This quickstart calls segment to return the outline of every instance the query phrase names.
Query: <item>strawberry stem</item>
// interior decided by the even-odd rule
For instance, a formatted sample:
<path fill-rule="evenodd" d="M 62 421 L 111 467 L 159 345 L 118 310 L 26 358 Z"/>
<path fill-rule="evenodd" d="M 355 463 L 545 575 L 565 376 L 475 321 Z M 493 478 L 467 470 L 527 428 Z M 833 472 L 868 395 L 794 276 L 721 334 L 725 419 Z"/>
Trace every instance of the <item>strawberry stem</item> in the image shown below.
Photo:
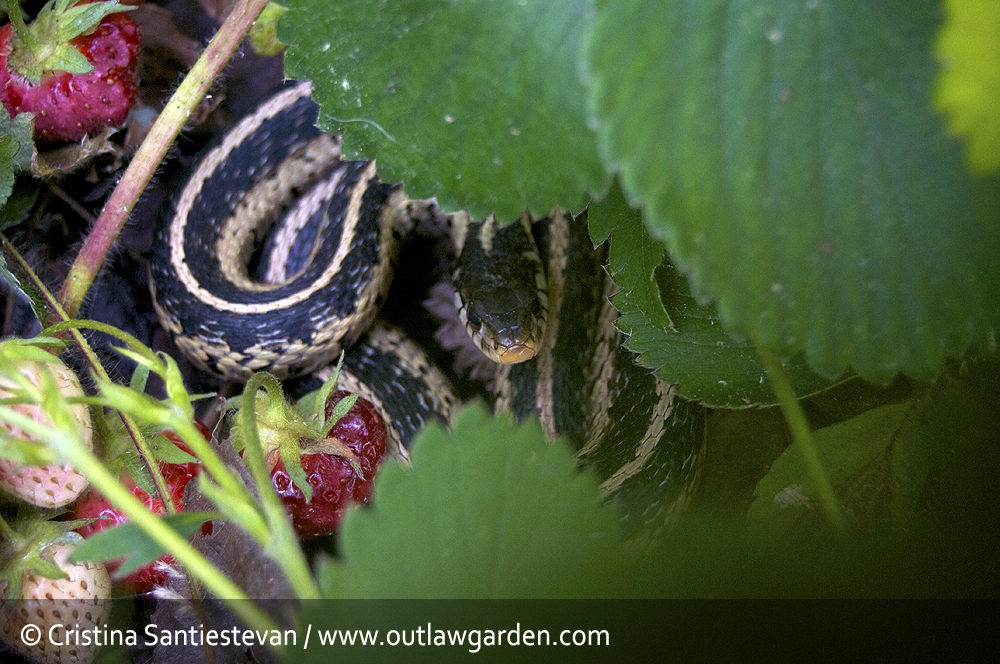
<path fill-rule="evenodd" d="M 269 398 L 281 400 L 284 405 L 284 399 L 280 384 L 275 377 L 262 371 L 253 375 L 247 384 L 244 394 L 243 405 L 238 415 L 244 440 L 244 458 L 257 487 L 272 538 L 266 548 L 281 567 L 300 599 L 321 598 L 320 591 L 310 572 L 283 504 L 274 489 L 269 472 L 265 463 L 264 454 L 258 434 L 256 412 L 257 392 L 262 389 L 267 392 Z"/>
<path fill-rule="evenodd" d="M 794 442 L 806 465 L 807 471 L 816 488 L 820 506 L 829 524 L 836 535 L 843 536 L 847 534 L 847 527 L 841 507 L 813 441 L 811 430 L 801 405 L 792 387 L 789 376 L 778 357 L 765 348 L 764 344 L 756 343 L 756 349 L 768 375 L 768 379 L 779 403 L 787 424 L 793 435 Z"/>
<path fill-rule="evenodd" d="M 233 54 L 268 0 L 239 0 L 217 33 L 187 75 L 153 125 L 103 209 L 93 229 L 84 243 L 63 285 L 59 298 L 70 317 L 77 314 L 85 296 L 140 195 L 163 160 L 168 149 L 197 105 Z"/>
<path fill-rule="evenodd" d="M 34 37 L 29 32 L 23 18 L 21 7 L 17 0 L 6 0 L 8 17 L 11 23 L 14 33 L 27 41 L 34 41 Z"/>

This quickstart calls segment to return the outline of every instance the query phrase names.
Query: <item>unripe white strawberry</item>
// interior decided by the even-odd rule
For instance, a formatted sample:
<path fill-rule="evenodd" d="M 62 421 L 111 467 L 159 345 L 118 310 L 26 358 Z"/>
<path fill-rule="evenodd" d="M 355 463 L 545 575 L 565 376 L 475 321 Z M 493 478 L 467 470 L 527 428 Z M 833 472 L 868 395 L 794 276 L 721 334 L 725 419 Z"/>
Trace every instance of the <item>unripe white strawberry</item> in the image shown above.
<path fill-rule="evenodd" d="M 64 506 L 74 501 L 87 486 L 87 480 L 71 466 L 63 464 L 52 464 L 44 466 L 24 466 L 11 459 L 0 458 L 0 488 L 24 500 L 40 507 L 55 508 Z M 37 386 L 41 384 L 41 373 L 46 372 L 53 377 L 63 395 L 69 397 L 81 397 L 83 393 L 79 380 L 73 371 L 57 358 L 40 360 L 17 357 L 19 349 L 8 345 L 0 343 L 0 351 L 15 360 L 20 374 Z M 81 434 L 83 442 L 89 449 L 93 449 L 91 420 L 88 406 L 73 403 L 69 408 Z M 41 406 L 32 404 L 15 404 L 10 408 L 44 425 L 52 425 L 50 417 Z M 7 398 L 15 395 L 18 387 L 9 377 L 0 376 L 0 398 Z M 18 427 L 8 424 L 2 424 L 13 438 L 32 440 L 31 436 Z"/>
<path fill-rule="evenodd" d="M 9 601 L 0 606 L 0 634 L 7 643 L 26 656 L 43 664 L 89 664 L 95 657 L 97 645 L 90 640 L 69 637 L 65 630 L 75 630 L 76 634 L 106 625 L 110 613 L 111 579 L 103 563 L 69 563 L 67 559 L 75 545 L 59 543 L 44 547 L 41 556 L 54 564 L 65 574 L 66 578 L 48 579 L 36 570 L 24 569 L 19 601 Z M 33 645 L 24 642 L 26 635 L 39 637 Z M 50 640 L 50 629 L 54 626 L 55 638 Z M 31 628 L 24 632 L 27 625 L 34 625 L 37 629 Z"/>

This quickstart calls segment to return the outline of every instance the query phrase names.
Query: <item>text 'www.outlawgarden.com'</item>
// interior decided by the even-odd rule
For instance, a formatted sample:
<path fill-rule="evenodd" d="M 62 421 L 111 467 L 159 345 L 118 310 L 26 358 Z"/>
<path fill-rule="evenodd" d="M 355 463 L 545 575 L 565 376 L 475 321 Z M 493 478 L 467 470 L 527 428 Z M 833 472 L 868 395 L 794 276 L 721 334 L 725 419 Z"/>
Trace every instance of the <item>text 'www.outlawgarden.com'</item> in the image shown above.
<path fill-rule="evenodd" d="M 424 626 L 400 630 L 392 629 L 383 633 L 378 630 L 316 630 L 313 642 L 321 647 L 344 646 L 402 646 L 409 647 L 430 646 L 463 647 L 473 654 L 485 647 L 504 646 L 520 647 L 553 646 L 585 647 L 590 646 L 610 646 L 610 635 L 608 630 L 592 629 L 535 630 L 522 628 L 518 622 L 513 629 L 468 629 L 458 630 L 435 628 L 430 622 Z M 312 629 L 311 624 L 307 630 L 304 647 L 309 648 Z"/>

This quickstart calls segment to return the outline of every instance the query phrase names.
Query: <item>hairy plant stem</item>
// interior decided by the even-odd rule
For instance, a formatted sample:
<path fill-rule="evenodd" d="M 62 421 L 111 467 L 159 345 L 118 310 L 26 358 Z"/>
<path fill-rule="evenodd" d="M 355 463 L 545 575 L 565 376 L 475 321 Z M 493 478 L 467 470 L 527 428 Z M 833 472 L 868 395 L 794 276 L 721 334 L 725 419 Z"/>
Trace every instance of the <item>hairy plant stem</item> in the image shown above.
<path fill-rule="evenodd" d="M 168 513 L 176 513 L 176 508 L 173 502 L 169 488 L 150 448 L 134 419 L 123 412 L 118 413 L 143 462 L 149 470 L 156 489 Z M 44 283 L 30 267 L 23 257 L 2 233 L 0 233 L 0 244 L 17 265 L 19 269 L 27 278 L 49 310 L 50 318 L 61 323 L 71 320 Z M 67 330 L 82 352 L 87 363 L 96 376 L 110 382 L 108 374 L 78 327 L 72 327 Z"/>
<path fill-rule="evenodd" d="M 76 317 L 86 294 L 139 197 L 192 112 L 227 63 L 269 0 L 238 0 L 227 18 L 173 95 L 151 128 L 107 202 L 72 266 L 58 298 L 69 317 Z"/>
<path fill-rule="evenodd" d="M 795 394 L 788 375 L 777 356 L 758 343 L 756 349 L 766 369 L 770 383 L 778 400 L 784 416 L 793 436 L 793 440 L 806 465 L 807 471 L 816 488 L 821 509 L 836 534 L 842 536 L 846 534 L 847 528 L 840 505 L 813 441 L 812 433 L 800 403 Z"/>
<path fill-rule="evenodd" d="M 33 47 L 37 44 L 33 35 L 28 31 L 22 15 L 21 7 L 17 0 L 6 0 L 7 14 L 13 29 L 14 33 L 21 37 Z"/>

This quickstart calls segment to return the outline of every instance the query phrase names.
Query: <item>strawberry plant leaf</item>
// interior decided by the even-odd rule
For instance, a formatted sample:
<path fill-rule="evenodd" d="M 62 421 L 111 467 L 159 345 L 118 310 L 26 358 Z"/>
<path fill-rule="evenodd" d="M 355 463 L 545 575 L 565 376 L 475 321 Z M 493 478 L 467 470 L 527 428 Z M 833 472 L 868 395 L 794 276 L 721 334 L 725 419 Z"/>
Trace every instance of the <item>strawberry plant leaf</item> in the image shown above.
<path fill-rule="evenodd" d="M 47 70 L 66 72 L 72 74 L 87 74 L 93 71 L 93 67 L 86 57 L 70 44 L 63 44 L 56 48 L 45 62 Z"/>
<path fill-rule="evenodd" d="M 590 206 L 589 219 L 592 238 L 595 242 L 611 237 L 610 268 L 613 277 L 622 290 L 611 299 L 621 315 L 615 324 L 628 335 L 627 347 L 639 355 L 638 363 L 658 372 L 665 381 L 678 384 L 682 396 L 716 407 L 743 407 L 774 404 L 776 400 L 756 351 L 749 342 L 735 339 L 727 334 L 714 306 L 700 304 L 691 296 L 689 283 L 663 256 L 663 245 L 648 236 L 639 211 L 628 207 L 617 188 L 613 187 L 608 197 Z M 830 381 L 810 371 L 800 354 L 785 363 L 798 396 L 807 396 L 830 386 Z"/>
<path fill-rule="evenodd" d="M 604 199 L 590 206 L 588 216 L 589 227 L 592 239 L 595 245 L 610 239 L 609 272 L 615 282 L 635 300 L 639 308 L 644 311 L 654 325 L 665 330 L 676 331 L 663 304 L 659 288 L 654 277 L 654 272 L 665 260 L 665 246 L 647 233 L 642 223 L 641 213 L 629 207 L 625 201 L 619 185 L 615 184 Z"/>
<path fill-rule="evenodd" d="M 0 135 L 0 205 L 4 205 L 12 190 L 15 177 L 12 166 L 13 162 L 19 146 L 13 137 L 9 135 Z"/>
<path fill-rule="evenodd" d="M 996 360 L 965 362 L 960 375 L 946 374 L 937 385 L 923 389 L 907 401 L 870 410 L 849 420 L 815 431 L 816 446 L 842 503 L 851 517 L 855 532 L 920 533 L 943 543 L 944 553 L 953 554 L 960 546 L 941 534 L 947 530 L 963 539 L 981 539 L 981 533 L 989 531 L 996 499 L 990 484 L 996 465 L 986 459 L 996 447 L 997 415 L 995 407 L 998 386 Z M 749 524 L 756 537 L 777 542 L 805 531 L 819 523 L 813 505 L 815 497 L 798 450 L 790 446 L 756 487 L 756 497 L 747 514 Z"/>
<path fill-rule="evenodd" d="M 135 570 L 156 560 L 167 552 L 140 528 L 131 522 L 126 522 L 93 534 L 76 548 L 69 558 L 71 562 L 95 561 L 104 562 L 125 559 L 116 574 L 120 579 Z M 210 512 L 186 512 L 160 516 L 164 523 L 186 539 L 195 533 L 204 522 L 222 518 L 221 514 Z"/>
<path fill-rule="evenodd" d="M 29 176 L 23 175 L 17 178 L 13 191 L 7 199 L 5 204 L 0 204 L 0 244 L 3 248 L 0 252 L 0 283 L 8 286 L 11 292 L 20 295 L 29 305 L 37 320 L 44 320 L 48 309 L 44 298 L 32 282 L 30 274 L 24 274 L 30 268 L 14 247 L 2 233 L 6 228 L 20 222 L 33 206 L 40 187 L 39 182 Z M 17 274 L 11 270 L 7 263 L 7 254 L 11 255 Z M 0 176 L 4 168 L 0 164 Z"/>
<path fill-rule="evenodd" d="M 326 597 L 383 598 L 487 598 L 604 596 L 616 580 L 606 572 L 621 561 L 617 515 L 609 508 L 601 507 L 597 481 L 590 473 L 578 474 L 571 450 L 562 443 L 547 445 L 536 420 L 516 427 L 508 416 L 491 417 L 481 404 L 464 408 L 454 420 L 451 434 L 434 425 L 418 436 L 411 451 L 412 469 L 389 463 L 376 479 L 371 509 L 355 509 L 346 514 L 340 530 L 342 561 L 323 560 L 317 576 Z"/>
<path fill-rule="evenodd" d="M 914 402 L 908 401 L 873 409 L 847 421 L 815 432 L 814 439 L 817 450 L 835 488 L 842 488 L 885 452 L 912 415 Z M 749 524 L 753 527 L 771 533 L 776 539 L 781 531 L 792 527 L 806 515 L 816 511 L 818 505 L 816 492 L 799 449 L 793 444 L 776 460 L 768 474 L 759 482 L 755 491 L 757 497 L 748 511 Z"/>
<path fill-rule="evenodd" d="M 944 4 L 946 19 L 938 35 L 935 54 L 941 65 L 934 97 L 935 106 L 949 116 L 948 130 L 953 134 L 964 137 L 967 141 L 966 150 L 967 161 L 972 171 L 985 174 L 1000 168 L 1000 3 L 977 0 L 947 0 Z"/>
<path fill-rule="evenodd" d="M 330 416 L 324 424 L 322 433 L 324 437 L 328 436 L 336 424 L 341 419 L 349 412 L 356 402 L 358 398 L 358 394 L 350 394 L 341 399 L 335 406 Z"/>
<path fill-rule="evenodd" d="M 133 11 L 135 7 L 120 4 L 115 0 L 84 4 L 77 4 L 62 2 L 62 7 L 56 5 L 54 14 L 58 21 L 58 29 L 57 34 L 59 38 L 67 41 L 76 37 L 93 31 L 105 16 L 118 12 Z"/>
<path fill-rule="evenodd" d="M 600 1 L 589 42 L 590 98 L 605 164 L 618 170 L 627 199 L 644 207 L 645 220 L 653 235 L 664 240 L 700 298 L 714 298 L 727 328 L 787 357 L 803 350 L 811 369 L 833 378 L 853 367 L 866 379 L 884 383 L 901 371 L 913 377 L 934 378 L 948 355 L 963 354 L 973 341 L 984 343 L 1000 312 L 1000 232 L 1000 177 L 974 177 L 964 169 L 960 143 L 944 133 L 944 120 L 931 109 L 931 88 L 937 68 L 930 51 L 940 17 L 934 2 L 914 2 L 876 8 L 858 0 L 794 3 L 708 1 L 693 4 Z"/>
<path fill-rule="evenodd" d="M 358 0 L 330 3 L 323 0 L 288 0 L 277 34 L 289 47 L 284 61 L 289 77 L 312 80 L 315 98 L 321 105 L 320 126 L 344 136 L 343 149 L 348 158 L 377 159 L 382 180 L 403 183 L 410 197 L 435 197 L 447 209 L 467 208 L 478 218 L 494 211 L 504 221 L 514 221 L 525 208 L 540 216 L 556 205 L 573 211 L 583 208 L 586 192 L 601 192 L 607 183 L 585 115 L 585 90 L 580 78 L 580 54 L 592 13 L 592 0 L 527 0 L 517 3 L 429 0 L 387 4 L 374 11 L 370 2 Z"/>
<path fill-rule="evenodd" d="M 176 444 L 164 435 L 157 435 L 149 437 L 148 441 L 153 451 L 154 457 L 159 461 L 174 464 L 184 464 L 198 461 L 198 459 L 183 450 Z"/>
<path fill-rule="evenodd" d="M 620 293 L 612 298 L 612 302 L 622 314 L 615 324 L 629 336 L 626 346 L 639 355 L 639 363 L 656 370 L 665 381 L 679 384 L 679 392 L 686 397 L 716 407 L 747 407 L 773 404 L 777 402 L 757 352 L 751 343 L 735 339 L 727 333 L 714 306 L 701 306 L 691 294 L 688 281 L 668 262 L 656 270 L 656 280 L 670 316 L 676 325 L 676 333 L 655 326 L 629 293 Z M 836 384 L 810 370 L 803 356 L 799 354 L 786 360 L 784 365 L 797 395 L 803 397 L 815 394 Z"/>
<path fill-rule="evenodd" d="M 153 496 L 157 495 L 155 484 L 151 473 L 139 455 L 131 452 L 122 455 L 120 458 L 120 463 L 126 470 L 136 485 L 149 496 Z"/>
<path fill-rule="evenodd" d="M 32 137 L 33 132 L 32 115 L 23 113 L 11 118 L 6 108 L 0 105 L 0 207 L 4 207 L 13 190 L 16 173 L 29 169 L 34 148 Z M 5 208 L 1 214 L 0 221 L 13 221 L 20 218 L 19 208 L 8 212 Z"/>

